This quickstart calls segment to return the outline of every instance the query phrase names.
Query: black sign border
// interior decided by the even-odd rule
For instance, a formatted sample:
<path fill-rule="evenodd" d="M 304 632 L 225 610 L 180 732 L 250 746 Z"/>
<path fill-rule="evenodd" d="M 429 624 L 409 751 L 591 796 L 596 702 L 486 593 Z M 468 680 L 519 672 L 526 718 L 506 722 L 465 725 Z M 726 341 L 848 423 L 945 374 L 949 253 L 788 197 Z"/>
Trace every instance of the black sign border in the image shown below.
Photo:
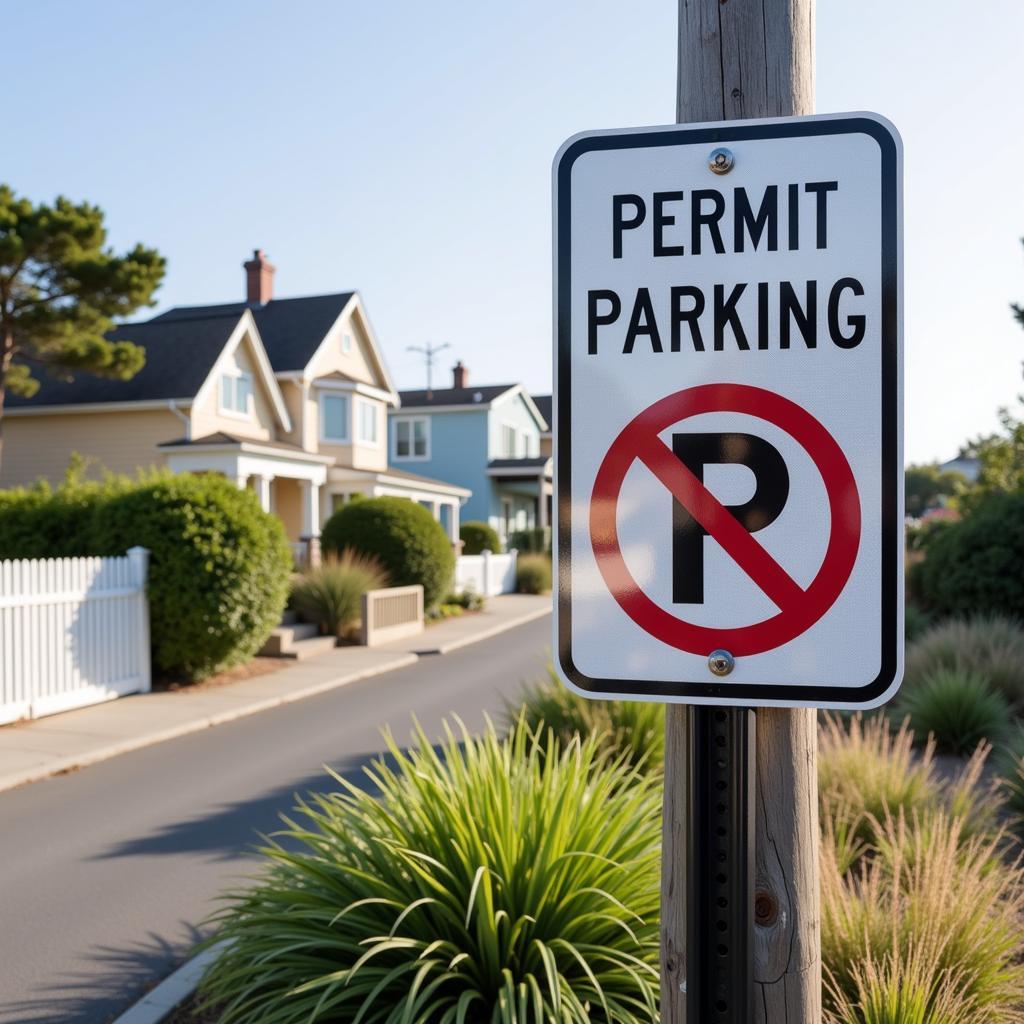
<path fill-rule="evenodd" d="M 686 697 L 756 706 L 763 702 L 826 707 L 872 706 L 896 681 L 901 665 L 902 638 L 899 634 L 900 502 L 899 371 L 900 263 L 899 158 L 896 140 L 881 122 L 862 116 L 818 118 L 789 122 L 668 128 L 658 130 L 585 136 L 565 147 L 555 168 L 556 229 L 555 286 L 557 383 L 558 591 L 556 631 L 560 671 L 581 691 L 596 698 L 618 695 L 684 701 Z M 611 679 L 590 677 L 576 668 L 572 655 L 571 558 L 571 171 L 576 159 L 589 152 L 693 144 L 718 144 L 754 140 L 810 137 L 865 133 L 877 142 L 881 151 L 881 306 L 882 390 L 881 654 L 879 675 L 865 687 L 802 686 Z"/>

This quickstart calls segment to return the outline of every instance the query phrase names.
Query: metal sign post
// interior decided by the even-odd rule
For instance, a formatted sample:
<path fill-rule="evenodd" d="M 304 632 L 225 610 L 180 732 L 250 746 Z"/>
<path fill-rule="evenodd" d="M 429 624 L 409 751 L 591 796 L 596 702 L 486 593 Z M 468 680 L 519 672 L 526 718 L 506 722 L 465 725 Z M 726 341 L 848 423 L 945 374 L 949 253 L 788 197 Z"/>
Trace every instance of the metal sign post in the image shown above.
<path fill-rule="evenodd" d="M 662 900 L 662 1024 L 816 1024 L 821 1016 L 815 708 L 873 708 L 894 694 L 902 675 L 901 142 L 892 125 L 874 114 L 809 116 L 813 97 L 813 0 L 680 0 L 679 125 L 583 133 L 565 142 L 554 165 L 556 357 L 557 666 L 566 686 L 587 697 L 668 702 Z"/>

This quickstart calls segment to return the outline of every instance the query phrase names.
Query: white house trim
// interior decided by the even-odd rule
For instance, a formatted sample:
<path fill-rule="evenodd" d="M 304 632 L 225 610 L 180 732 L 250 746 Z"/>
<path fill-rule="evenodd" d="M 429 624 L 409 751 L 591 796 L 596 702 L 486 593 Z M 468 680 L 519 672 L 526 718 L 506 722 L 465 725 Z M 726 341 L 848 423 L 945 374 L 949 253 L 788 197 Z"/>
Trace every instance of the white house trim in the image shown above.
<path fill-rule="evenodd" d="M 10 408 L 4 410 L 4 417 L 23 417 L 93 413 L 128 412 L 166 410 L 172 405 L 179 409 L 189 409 L 195 399 L 183 398 L 97 403 L 83 403 L 59 405 L 50 405 Z"/>
<path fill-rule="evenodd" d="M 340 391 L 350 391 L 363 396 L 372 398 L 389 403 L 392 396 L 386 391 L 358 381 L 350 381 L 320 377 L 312 380 L 310 385 L 318 389 Z"/>
<path fill-rule="evenodd" d="M 378 342 L 362 303 L 360 293 L 354 292 L 307 362 L 302 374 L 302 379 L 308 383 L 313 383 L 310 367 L 314 365 L 324 348 L 335 341 L 340 336 L 340 328 L 346 317 L 351 318 L 353 314 L 358 315 L 362 329 L 369 342 L 369 355 L 374 368 L 386 385 L 385 392 L 388 404 L 398 407 L 400 403 L 394 384 L 385 362 Z"/>
<path fill-rule="evenodd" d="M 246 308 L 193 400 L 194 407 L 200 406 L 205 399 L 211 387 L 219 387 L 220 376 L 248 333 L 259 376 L 267 390 L 273 410 L 284 433 L 291 433 L 292 425 L 283 396 L 273 372 L 251 310 Z"/>

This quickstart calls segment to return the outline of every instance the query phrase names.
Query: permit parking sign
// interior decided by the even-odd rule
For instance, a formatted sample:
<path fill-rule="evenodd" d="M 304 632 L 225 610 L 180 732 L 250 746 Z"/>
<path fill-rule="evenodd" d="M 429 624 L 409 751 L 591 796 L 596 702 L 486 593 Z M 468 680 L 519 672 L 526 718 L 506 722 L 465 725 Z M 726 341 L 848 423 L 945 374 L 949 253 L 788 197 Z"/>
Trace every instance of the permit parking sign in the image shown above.
<path fill-rule="evenodd" d="M 556 641 L 559 672 L 570 687 L 585 696 L 717 705 L 864 708 L 884 703 L 900 685 L 903 661 L 903 579 L 901 143 L 894 126 L 876 114 L 859 113 L 584 133 L 565 142 L 554 164 L 555 389 L 557 538 Z"/>

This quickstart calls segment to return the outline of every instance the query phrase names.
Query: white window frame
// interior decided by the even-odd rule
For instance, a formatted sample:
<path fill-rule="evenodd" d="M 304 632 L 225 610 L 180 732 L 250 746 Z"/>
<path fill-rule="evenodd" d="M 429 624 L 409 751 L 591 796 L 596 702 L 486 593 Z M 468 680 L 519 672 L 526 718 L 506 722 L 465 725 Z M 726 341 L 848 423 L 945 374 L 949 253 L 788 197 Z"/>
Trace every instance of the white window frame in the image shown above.
<path fill-rule="evenodd" d="M 218 410 L 220 414 L 237 419 L 251 419 L 254 411 L 254 374 L 245 371 L 228 369 L 221 372 L 217 387 L 218 395 Z M 237 403 L 237 390 L 240 381 L 246 381 L 247 387 L 245 410 L 241 410 L 235 405 L 229 405 L 226 401 L 226 385 L 230 384 L 233 400 Z"/>
<path fill-rule="evenodd" d="M 352 417 L 353 403 L 350 395 L 336 392 L 321 392 L 319 396 L 318 408 L 319 416 L 319 438 L 322 443 L 331 444 L 350 444 L 352 435 Z M 344 417 L 345 437 L 337 437 L 327 436 L 326 427 L 325 405 L 326 400 L 343 400 L 346 404 L 346 412 Z"/>
<path fill-rule="evenodd" d="M 393 418 L 394 429 L 392 439 L 392 460 L 404 462 L 425 462 L 431 459 L 431 416 L 401 416 Z M 398 426 L 403 423 L 409 424 L 410 434 L 409 440 L 411 452 L 407 455 L 399 455 L 398 450 Z M 424 424 L 424 432 L 425 450 L 423 455 L 415 455 L 415 426 L 417 422 Z"/>
<path fill-rule="evenodd" d="M 351 332 L 343 332 L 341 336 L 341 352 L 346 355 L 351 353 L 353 345 L 353 340 Z"/>
<path fill-rule="evenodd" d="M 514 459 L 521 457 L 519 453 L 521 436 L 519 430 L 514 424 L 502 423 L 501 430 L 501 457 Z M 511 452 L 509 449 L 508 441 L 511 441 Z"/>
<path fill-rule="evenodd" d="M 380 410 L 377 403 L 358 397 L 355 401 L 355 436 L 357 443 L 365 447 L 371 447 L 375 448 L 380 446 Z M 374 436 L 371 440 L 363 436 L 363 413 L 368 410 L 372 413 L 374 429 Z"/>

